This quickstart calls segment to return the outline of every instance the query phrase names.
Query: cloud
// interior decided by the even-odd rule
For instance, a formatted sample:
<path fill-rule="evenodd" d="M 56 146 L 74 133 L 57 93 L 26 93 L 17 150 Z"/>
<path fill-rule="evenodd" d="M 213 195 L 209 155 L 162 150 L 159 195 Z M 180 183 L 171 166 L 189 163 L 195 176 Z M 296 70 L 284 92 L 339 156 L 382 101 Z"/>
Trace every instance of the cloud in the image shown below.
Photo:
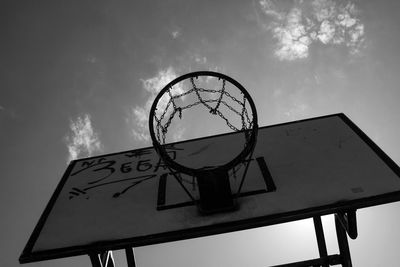
<path fill-rule="evenodd" d="M 282 60 L 292 60 L 297 59 L 304 58 L 308 56 L 308 50 L 311 43 L 311 38 L 307 34 L 306 29 L 304 25 L 302 25 L 302 11 L 294 7 L 286 17 L 286 22 L 284 26 L 278 25 L 273 30 L 273 35 L 278 41 L 278 45 L 275 51 L 275 55 Z"/>
<path fill-rule="evenodd" d="M 275 19 L 280 21 L 284 19 L 285 18 L 285 14 L 283 12 L 279 12 L 274 2 L 270 0 L 260 0 L 260 5 L 262 9 L 262 10 L 266 15 L 270 16 Z"/>
<path fill-rule="evenodd" d="M 142 79 L 143 88 L 147 91 L 155 95 L 156 94 L 168 83 L 177 77 L 175 70 L 171 67 L 168 68 L 164 70 L 160 70 L 157 75 L 151 78 L 146 79 Z"/>
<path fill-rule="evenodd" d="M 149 93 L 147 99 L 143 105 L 136 106 L 131 109 L 126 119 L 126 122 L 131 129 L 131 133 L 134 138 L 139 141 L 146 142 L 150 141 L 150 136 L 148 132 L 148 122 L 151 106 L 156 96 L 161 89 L 170 82 L 177 77 L 175 70 L 171 66 L 166 69 L 160 70 L 155 76 L 147 79 L 142 79 L 142 84 L 145 91 Z M 159 106 L 162 110 L 166 106 L 168 101 L 170 97 L 160 98 Z M 183 93 L 183 89 L 179 86 L 175 86 L 173 90 L 173 94 L 178 94 Z M 181 137 L 183 133 L 181 133 L 175 137 L 177 138 Z"/>
<path fill-rule="evenodd" d="M 335 34 L 335 27 L 329 20 L 325 20 L 321 23 L 320 27 L 319 34 L 315 36 L 324 44 L 327 44 L 331 42 Z"/>
<path fill-rule="evenodd" d="M 70 127 L 71 133 L 65 137 L 69 154 L 68 158 L 68 162 L 75 159 L 79 157 L 91 157 L 94 153 L 102 151 L 102 145 L 99 138 L 97 133 L 94 130 L 92 126 L 91 119 L 89 114 L 82 115 L 84 116 L 79 116 L 75 121 L 71 120 L 70 123 Z"/>
<path fill-rule="evenodd" d="M 206 57 L 195 54 L 193 55 L 194 57 L 194 61 L 199 64 L 205 64 L 207 63 L 207 59 Z"/>
<path fill-rule="evenodd" d="M 305 115 L 309 112 L 311 107 L 307 104 L 303 102 L 298 102 L 294 101 L 289 109 L 288 109 L 283 113 L 288 119 L 292 120 L 297 119 Z"/>
<path fill-rule="evenodd" d="M 176 25 L 171 25 L 167 26 L 167 29 L 168 33 L 172 39 L 177 39 L 182 36 L 182 28 L 180 26 Z"/>
<path fill-rule="evenodd" d="M 0 105 L 0 111 L 2 111 L 6 109 L 4 107 Z"/>
<path fill-rule="evenodd" d="M 277 5 L 283 3 L 270 0 L 260 0 L 259 5 L 261 10 L 271 21 L 266 29 L 272 32 L 273 36 L 277 41 L 276 47 L 274 53 L 280 60 L 288 60 L 288 61 L 307 58 L 309 54 L 310 45 L 314 42 L 318 42 L 327 45 L 331 44 L 336 45 L 341 45 L 347 47 L 351 55 L 359 55 L 365 43 L 365 36 L 364 25 L 358 17 L 359 11 L 354 3 L 348 2 L 344 4 L 330 0 L 299 1 L 295 1 L 293 6 L 289 7 L 287 12 L 281 11 Z"/>
<path fill-rule="evenodd" d="M 173 39 L 177 39 L 181 34 L 182 33 L 178 30 L 175 30 L 171 32 L 171 35 Z"/>
<path fill-rule="evenodd" d="M 129 126 L 131 129 L 131 133 L 135 140 L 146 142 L 150 141 L 150 136 L 147 129 L 148 127 L 148 119 L 150 107 L 149 109 L 138 106 L 136 106 L 130 110 L 130 112 L 127 117 L 126 122 Z"/>

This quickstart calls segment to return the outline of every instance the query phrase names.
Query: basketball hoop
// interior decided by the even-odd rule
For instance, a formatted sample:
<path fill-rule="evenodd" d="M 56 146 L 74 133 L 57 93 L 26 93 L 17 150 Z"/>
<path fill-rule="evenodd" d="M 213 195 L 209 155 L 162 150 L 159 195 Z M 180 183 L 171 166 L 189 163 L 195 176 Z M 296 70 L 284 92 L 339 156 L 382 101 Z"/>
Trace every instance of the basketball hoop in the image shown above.
<path fill-rule="evenodd" d="M 155 149 L 164 162 L 174 175 L 184 174 L 196 177 L 200 195 L 199 208 L 204 213 L 212 213 L 235 209 L 235 205 L 229 182 L 229 171 L 241 163 L 247 166 L 246 160 L 252 153 L 256 143 L 258 128 L 256 107 L 250 95 L 242 85 L 232 78 L 220 73 L 208 71 L 201 71 L 186 74 L 175 79 L 165 86 L 156 97 L 150 110 L 149 127 L 151 137 Z M 217 166 L 204 166 L 195 168 L 176 162 L 167 152 L 166 138 L 171 124 L 177 117 L 182 118 L 188 110 L 194 107 L 201 107 L 212 116 L 216 116 L 229 127 L 232 132 L 243 133 L 244 146 L 241 152 L 226 162 Z M 211 83 L 213 87 L 206 87 Z"/>

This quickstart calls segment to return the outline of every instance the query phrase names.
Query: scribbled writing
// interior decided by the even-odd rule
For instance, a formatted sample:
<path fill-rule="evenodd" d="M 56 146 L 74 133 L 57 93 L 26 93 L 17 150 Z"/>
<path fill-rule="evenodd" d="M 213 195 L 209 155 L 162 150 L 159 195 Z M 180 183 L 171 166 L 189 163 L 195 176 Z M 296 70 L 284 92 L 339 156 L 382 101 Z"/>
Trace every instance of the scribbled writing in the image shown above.
<path fill-rule="evenodd" d="M 88 160 L 77 162 L 76 165 L 70 175 L 72 177 L 80 175 L 90 177 L 92 178 L 83 186 L 78 187 L 76 186 L 71 188 L 68 196 L 70 200 L 79 197 L 90 198 L 90 192 L 112 185 L 120 184 L 120 190 L 112 193 L 111 197 L 116 198 L 120 197 L 129 191 L 137 187 L 145 182 L 160 176 L 160 172 L 170 172 L 168 168 L 159 157 L 145 157 L 147 156 L 151 156 L 154 152 L 148 149 L 146 150 L 130 151 L 125 153 L 121 159 L 116 160 L 116 156 L 106 156 Z M 168 154 L 172 159 L 176 159 L 176 154 L 178 149 L 174 149 L 174 147 L 168 147 Z"/>

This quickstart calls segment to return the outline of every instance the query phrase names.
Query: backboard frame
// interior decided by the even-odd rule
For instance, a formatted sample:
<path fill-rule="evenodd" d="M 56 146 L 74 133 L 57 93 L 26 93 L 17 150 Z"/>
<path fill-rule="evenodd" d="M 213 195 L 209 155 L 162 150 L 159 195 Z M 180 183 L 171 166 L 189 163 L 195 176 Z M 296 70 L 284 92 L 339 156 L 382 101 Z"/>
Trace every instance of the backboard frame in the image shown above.
<path fill-rule="evenodd" d="M 199 227 L 195 228 L 145 236 L 100 242 L 80 246 L 76 246 L 54 249 L 43 251 L 33 251 L 33 248 L 55 203 L 69 176 L 69 174 L 78 160 L 71 162 L 47 205 L 25 247 L 20 257 L 20 263 L 25 263 L 67 257 L 97 253 L 109 250 L 113 250 L 124 249 L 128 247 L 137 247 L 206 236 L 260 227 L 293 221 L 331 214 L 339 213 L 393 202 L 400 201 L 400 190 L 387 193 L 375 196 L 326 205 L 305 209 L 275 214 L 215 225 Z M 352 131 L 354 131 L 397 176 L 400 177 L 400 169 L 398 165 L 343 113 L 339 113 L 330 115 L 262 127 L 258 130 L 264 128 L 277 127 L 283 125 L 336 116 L 343 120 Z M 106 154 L 101 156 L 115 155 L 123 152 Z M 133 150 L 129 150 L 124 152 L 127 153 Z M 92 157 L 97 158 L 102 156 Z"/>

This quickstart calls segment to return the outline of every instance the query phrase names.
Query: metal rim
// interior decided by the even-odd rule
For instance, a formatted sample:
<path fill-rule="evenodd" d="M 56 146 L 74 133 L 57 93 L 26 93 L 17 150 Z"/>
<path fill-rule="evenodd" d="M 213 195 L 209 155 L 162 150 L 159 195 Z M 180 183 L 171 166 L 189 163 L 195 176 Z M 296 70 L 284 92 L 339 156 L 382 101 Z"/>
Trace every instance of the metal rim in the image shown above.
<path fill-rule="evenodd" d="M 154 126 L 154 119 L 156 108 L 161 97 L 173 86 L 178 83 L 191 77 L 210 76 L 226 80 L 238 88 L 245 96 L 252 110 L 253 122 L 253 126 L 251 130 L 251 136 L 249 141 L 245 148 L 233 159 L 224 165 L 219 166 L 213 169 L 221 169 L 228 170 L 234 167 L 252 151 L 255 145 L 258 131 L 258 120 L 256 107 L 250 95 L 244 87 L 238 82 L 232 78 L 221 73 L 210 71 L 200 71 L 196 72 L 191 72 L 176 78 L 167 84 L 158 94 L 153 102 L 150 110 L 149 123 L 149 129 L 154 148 L 159 155 L 164 161 L 167 164 L 174 169 L 187 174 L 192 175 L 204 170 L 200 168 L 198 169 L 188 167 L 175 162 L 168 154 L 164 148 L 165 145 L 160 144 L 155 135 Z"/>

